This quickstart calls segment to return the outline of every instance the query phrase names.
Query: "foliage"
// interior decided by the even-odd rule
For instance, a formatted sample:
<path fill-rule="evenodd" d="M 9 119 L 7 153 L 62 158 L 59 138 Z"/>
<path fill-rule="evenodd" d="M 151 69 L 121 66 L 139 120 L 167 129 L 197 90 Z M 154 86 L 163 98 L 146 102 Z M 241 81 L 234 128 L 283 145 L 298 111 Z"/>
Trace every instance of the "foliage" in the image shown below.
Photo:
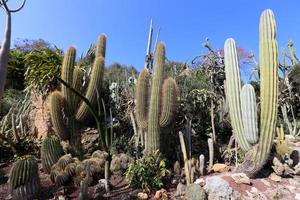
<path fill-rule="evenodd" d="M 33 39 L 35 40 L 27 39 L 20 39 L 22 40 L 17 40 L 14 45 L 14 48 L 12 49 L 22 52 L 26 53 L 36 50 L 34 49 L 47 48 L 51 48 L 51 44 L 48 42 L 42 39 Z"/>
<path fill-rule="evenodd" d="M 163 182 L 164 178 L 165 178 L 170 175 L 170 171 L 166 169 L 166 164 L 164 159 L 161 159 L 160 154 L 158 152 L 151 154 L 147 155 L 142 158 L 135 161 L 134 163 L 130 164 L 125 174 L 127 179 L 132 186 L 139 189 L 142 189 L 147 192 L 154 191 L 161 188 L 164 184 Z"/>
<path fill-rule="evenodd" d="M 26 70 L 24 60 L 26 53 L 20 50 L 16 49 L 12 49 L 9 53 L 9 57 L 7 73 L 6 88 L 11 88 L 20 90 L 24 89 L 25 85 L 24 84 L 24 74 Z"/>
<path fill-rule="evenodd" d="M 135 149 L 133 143 L 130 139 L 131 138 L 126 137 L 125 135 L 121 135 L 121 136 L 115 139 L 112 144 L 111 150 L 112 154 L 126 153 L 127 154 L 132 155 L 130 156 L 134 155 L 135 151 Z"/>
<path fill-rule="evenodd" d="M 17 104 L 20 100 L 24 99 L 25 95 L 23 91 L 21 91 L 13 89 L 7 89 L 4 91 L 3 98 L 1 101 L 1 105 L 0 120 L 2 115 L 3 116 L 6 115 L 11 108 L 13 106 Z"/>
<path fill-rule="evenodd" d="M 35 153 L 37 149 L 37 145 L 35 140 L 31 137 L 29 135 L 30 128 L 29 123 L 29 118 L 28 120 L 30 108 L 29 94 L 27 91 L 27 94 L 21 93 L 24 97 L 20 97 L 13 105 L 9 110 L 7 114 L 0 120 L 0 151 L 1 155 L 6 155 L 1 157 L 1 159 L 9 159 L 15 154 L 19 155 L 23 155 L 29 152 L 33 152 Z"/>
<path fill-rule="evenodd" d="M 58 84 L 55 77 L 60 76 L 60 72 L 63 56 L 62 51 L 56 47 L 52 48 L 42 47 L 44 48 L 39 48 L 35 49 L 27 54 L 24 61 L 27 68 L 25 73 L 25 77 L 26 85 L 36 90 L 39 94 L 45 95 L 56 88 Z"/>

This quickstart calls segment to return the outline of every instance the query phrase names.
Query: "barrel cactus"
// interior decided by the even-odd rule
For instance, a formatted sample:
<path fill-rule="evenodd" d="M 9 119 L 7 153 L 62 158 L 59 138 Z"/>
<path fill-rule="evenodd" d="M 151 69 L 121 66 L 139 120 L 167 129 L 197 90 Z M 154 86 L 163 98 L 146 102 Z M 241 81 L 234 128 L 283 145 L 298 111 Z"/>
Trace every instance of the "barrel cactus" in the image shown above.
<path fill-rule="evenodd" d="M 176 82 L 173 78 L 169 78 L 165 79 L 164 71 L 165 65 L 165 47 L 163 43 L 159 43 L 156 48 L 154 58 L 154 69 L 153 76 L 150 89 L 150 74 L 148 69 L 144 68 L 141 72 L 138 78 L 137 84 L 136 97 L 136 109 L 138 126 L 143 130 L 147 132 L 145 139 L 145 149 L 146 153 L 153 153 L 157 150 L 160 150 L 160 129 L 164 127 L 168 127 L 172 121 L 174 117 L 177 103 L 177 95 L 178 91 Z"/>
<path fill-rule="evenodd" d="M 133 162 L 133 159 L 126 154 L 122 153 L 120 154 L 114 155 L 110 164 L 110 171 L 115 175 L 122 175 L 127 169 L 129 164 Z"/>
<path fill-rule="evenodd" d="M 51 168 L 59 159 L 64 153 L 64 152 L 59 140 L 57 138 L 53 137 L 49 137 L 45 138 L 42 144 L 41 151 L 41 155 L 42 165 L 45 172 L 49 174 L 51 170 Z"/>
<path fill-rule="evenodd" d="M 56 184 L 56 186 L 60 186 L 64 185 L 70 181 L 71 179 L 75 174 L 75 170 L 77 165 L 76 160 L 70 154 L 66 154 L 59 158 L 57 162 L 52 166 L 50 174 L 50 178 L 52 182 Z"/>
<path fill-rule="evenodd" d="M 23 158 L 22 158 L 14 163 L 11 170 L 9 180 L 10 189 L 12 197 L 12 199 L 19 200 L 17 199 L 22 199 L 29 200 L 34 199 L 38 195 L 40 188 L 40 183 L 38 171 L 38 166 L 36 158 L 32 156 L 27 156 Z"/>
<path fill-rule="evenodd" d="M 252 116 L 247 120 L 253 120 L 256 118 L 255 113 L 255 104 L 253 96 L 243 101 L 252 101 L 254 102 L 241 103 L 241 96 L 244 97 L 241 93 L 241 84 L 238 60 L 235 42 L 233 39 L 227 39 L 225 43 L 224 50 L 226 81 L 226 96 L 229 106 L 231 122 L 236 139 L 240 147 L 247 152 L 245 156 L 245 161 L 236 170 L 246 173 L 250 177 L 255 175 L 264 165 L 270 153 L 273 142 L 277 117 L 278 85 L 278 51 L 276 37 L 276 25 L 274 15 L 272 11 L 269 9 L 263 12 L 260 18 L 259 33 L 259 50 L 260 60 L 259 64 L 260 70 L 260 99 L 261 103 L 259 132 L 260 134 L 257 145 L 252 144 L 256 142 L 256 138 L 252 136 L 256 136 L 256 122 L 243 121 L 243 107 L 247 106 L 248 109 L 251 109 L 252 114 L 244 114 L 244 116 Z M 249 88 L 248 94 L 253 95 L 254 93 L 251 85 L 243 86 Z M 245 134 L 252 134 L 251 137 L 247 136 Z"/>
<path fill-rule="evenodd" d="M 50 111 L 52 123 L 55 131 L 62 140 L 69 140 L 71 149 L 75 155 L 81 155 L 81 148 L 80 135 L 78 132 L 78 124 L 86 122 L 90 117 L 88 106 L 84 101 L 81 101 L 80 97 L 73 93 L 74 92 L 63 84 L 61 86 L 61 91 L 54 91 L 50 96 Z M 92 105 L 96 107 L 97 101 L 97 94 L 102 86 L 104 71 L 104 63 L 106 44 L 106 35 L 101 35 L 98 39 L 94 62 L 87 87 L 84 96 Z M 74 89 L 80 93 L 82 93 L 82 78 L 83 72 L 79 67 L 75 66 L 76 52 L 76 47 L 70 46 L 65 55 L 62 66 L 61 79 Z"/>

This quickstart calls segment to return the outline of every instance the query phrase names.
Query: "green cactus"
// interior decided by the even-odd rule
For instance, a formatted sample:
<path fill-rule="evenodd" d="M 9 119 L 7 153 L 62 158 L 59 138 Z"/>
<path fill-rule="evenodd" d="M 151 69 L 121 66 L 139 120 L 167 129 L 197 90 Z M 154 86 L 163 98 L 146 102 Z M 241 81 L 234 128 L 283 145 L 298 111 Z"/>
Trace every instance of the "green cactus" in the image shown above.
<path fill-rule="evenodd" d="M 39 192 L 40 188 L 40 183 L 38 171 L 38 167 L 37 160 L 32 156 L 26 156 L 26 157 L 19 160 L 14 163 L 10 173 L 9 181 L 11 194 L 13 199 L 15 200 L 20 199 L 30 200 L 37 196 Z"/>
<path fill-rule="evenodd" d="M 148 153 L 155 152 L 156 150 L 160 150 L 160 129 L 169 125 L 173 119 L 175 113 L 177 102 L 177 85 L 174 79 L 170 78 L 164 80 L 165 50 L 165 44 L 159 43 L 156 48 L 155 52 L 154 61 L 154 69 L 152 81 L 151 86 L 151 92 L 149 97 L 150 83 L 150 75 L 148 69 L 144 68 L 141 72 L 138 79 L 136 95 L 136 105 L 137 119 L 138 125 L 141 129 L 146 130 L 147 128 L 147 133 L 145 137 L 145 152 Z"/>
<path fill-rule="evenodd" d="M 252 144 L 256 144 L 258 141 L 258 137 L 257 116 L 257 108 L 255 92 L 253 87 L 251 84 L 247 84 L 242 87 L 241 94 L 241 100 L 242 118 L 244 129 L 244 133 L 246 138 L 248 142 Z"/>
<path fill-rule="evenodd" d="M 78 127 L 80 123 L 86 122 L 90 117 L 90 113 L 87 103 L 81 100 L 80 97 L 74 93 L 71 89 L 64 84 L 61 84 L 61 92 L 55 90 L 50 97 L 50 111 L 52 123 L 55 131 L 62 140 L 69 140 L 71 148 L 73 154 L 81 156 L 82 152 L 81 147 L 81 137 L 78 131 L 80 127 Z M 106 44 L 106 35 L 101 35 L 98 40 L 96 50 L 96 55 L 86 92 L 84 97 L 88 100 L 93 107 L 96 107 L 97 103 L 97 93 L 102 86 L 104 71 L 104 60 Z M 79 67 L 75 67 L 76 51 L 75 47 L 71 46 L 67 51 L 65 55 L 62 67 L 61 80 L 69 85 L 78 92 L 82 93 L 82 72 Z"/>
<path fill-rule="evenodd" d="M 49 174 L 51 170 L 51 168 L 59 159 L 64 153 L 64 152 L 59 140 L 57 138 L 51 137 L 47 137 L 49 138 L 45 138 L 42 144 L 41 149 L 41 155 L 42 165 L 45 172 Z"/>
<path fill-rule="evenodd" d="M 228 102 L 229 108 L 229 112 L 232 126 L 235 137 L 243 151 L 246 151 L 250 150 L 251 146 L 244 136 L 243 131 L 244 131 L 242 118 L 241 101 L 240 96 L 241 84 L 239 68 L 239 64 L 237 54 L 235 42 L 233 39 L 227 39 L 224 46 L 224 59 L 225 63 L 226 85 L 226 97 Z"/>
<path fill-rule="evenodd" d="M 110 171 L 115 175 L 121 175 L 125 172 L 128 167 L 129 164 L 132 163 L 133 159 L 126 154 L 122 153 L 120 154 L 118 154 L 114 155 L 110 164 Z"/>
<path fill-rule="evenodd" d="M 76 165 L 75 159 L 69 154 L 68 154 L 61 156 L 55 164 L 51 167 L 50 176 L 51 181 L 57 186 L 61 186 L 64 185 L 69 182 L 73 175 L 75 175 L 75 171 Z"/>
<path fill-rule="evenodd" d="M 260 130 L 259 128 L 260 135 L 258 145 L 254 145 L 251 149 L 251 145 L 247 140 L 244 130 L 244 125 L 242 119 L 241 102 L 240 97 L 241 83 L 238 66 L 238 61 L 235 43 L 233 39 L 226 40 L 224 50 L 226 78 L 226 96 L 228 100 L 230 108 L 230 116 L 234 133 L 238 143 L 243 150 L 247 151 L 244 162 L 237 168 L 237 170 L 245 173 L 252 178 L 264 165 L 269 155 L 273 142 L 277 116 L 278 86 L 278 53 L 276 37 L 276 25 L 274 15 L 272 11 L 269 9 L 263 12 L 260 19 L 259 33 L 260 37 L 259 47 L 260 57 L 260 98 L 261 102 L 260 117 Z"/>

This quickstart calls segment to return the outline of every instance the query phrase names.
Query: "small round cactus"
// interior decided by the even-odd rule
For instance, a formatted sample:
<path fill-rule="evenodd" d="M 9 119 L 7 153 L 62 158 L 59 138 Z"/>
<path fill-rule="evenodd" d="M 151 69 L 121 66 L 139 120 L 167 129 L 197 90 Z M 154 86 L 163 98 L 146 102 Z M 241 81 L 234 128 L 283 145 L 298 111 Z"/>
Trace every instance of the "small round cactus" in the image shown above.
<path fill-rule="evenodd" d="M 40 183 L 38 171 L 38 166 L 36 158 L 32 156 L 27 156 L 22 158 L 14 163 L 10 173 L 9 181 L 11 194 L 13 199 L 17 200 L 18 199 L 22 199 L 29 200 L 33 199 L 38 195 L 40 188 Z"/>
<path fill-rule="evenodd" d="M 64 154 L 63 149 L 58 139 L 53 137 L 48 137 L 43 141 L 41 149 L 41 155 L 42 165 L 45 172 L 49 174 L 51 170 L 51 167 L 58 161 L 60 157 Z"/>

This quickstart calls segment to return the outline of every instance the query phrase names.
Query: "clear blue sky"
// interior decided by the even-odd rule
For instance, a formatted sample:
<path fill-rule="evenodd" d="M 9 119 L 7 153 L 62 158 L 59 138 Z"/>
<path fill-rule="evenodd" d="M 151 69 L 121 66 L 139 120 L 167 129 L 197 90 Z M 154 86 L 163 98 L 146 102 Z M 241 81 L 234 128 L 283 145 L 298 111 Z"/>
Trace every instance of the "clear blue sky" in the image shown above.
<path fill-rule="evenodd" d="M 126 64 L 132 64 L 139 69 L 143 66 L 150 18 L 154 19 L 154 28 L 161 27 L 161 40 L 165 42 L 167 47 L 167 55 L 169 59 L 183 61 L 192 56 L 206 52 L 201 45 L 205 38 L 209 37 L 214 48 L 222 48 L 226 38 L 234 37 L 240 46 L 257 54 L 258 44 L 258 23 L 261 12 L 267 8 L 273 9 L 277 20 L 279 46 L 283 47 L 290 38 L 294 41 L 298 52 L 300 48 L 300 0 L 283 1 L 275 0 L 255 0 L 249 1 L 235 0 L 137 0 L 29 0 L 22 11 L 13 15 L 12 41 L 21 38 L 35 39 L 42 38 L 64 49 L 73 44 L 78 48 L 78 55 L 87 50 L 90 44 L 95 41 L 99 33 L 105 32 L 108 36 L 107 51 L 107 65 L 115 61 Z M 1 38 L 4 27 L 4 16 L 2 12 L 0 16 Z M 13 3 L 20 0 L 9 0 Z"/>

